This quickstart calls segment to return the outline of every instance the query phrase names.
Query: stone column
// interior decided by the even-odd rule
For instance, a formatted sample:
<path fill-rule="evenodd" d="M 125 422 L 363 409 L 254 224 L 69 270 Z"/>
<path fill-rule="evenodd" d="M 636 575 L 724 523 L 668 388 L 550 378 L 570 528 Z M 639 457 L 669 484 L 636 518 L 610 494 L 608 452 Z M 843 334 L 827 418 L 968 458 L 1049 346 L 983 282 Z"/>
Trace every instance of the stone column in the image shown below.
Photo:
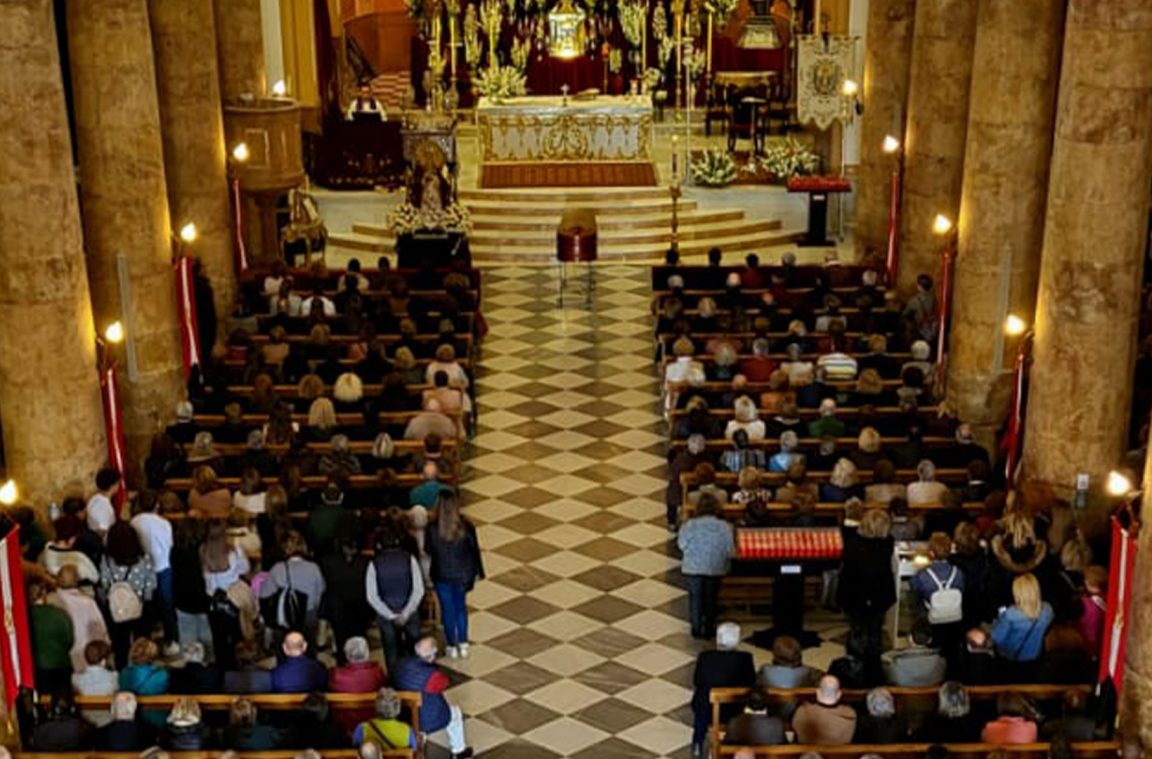
<path fill-rule="evenodd" d="M 51 0 L 5 0 L 0 5 L 0 132 L 0 399 L 7 470 L 27 500 L 43 507 L 72 487 L 89 491 L 94 473 L 107 458 L 96 362 L 96 337 L 90 301 L 62 76 Z"/>
<path fill-rule="evenodd" d="M 245 95 L 264 96 L 269 88 L 266 80 L 260 0 L 214 0 L 221 95 L 226 103 Z"/>
<path fill-rule="evenodd" d="M 1145 524 L 1138 534 L 1136 561 L 1133 573 L 1129 612 L 1125 622 L 1129 630 L 1124 661 L 1117 664 L 1124 669 L 1123 691 L 1120 707 L 1120 728 L 1126 740 L 1136 738 L 1143 747 L 1152 746 L 1152 530 Z M 1152 457 L 1148 457 L 1143 475 L 1143 499 L 1141 510 L 1146 522 L 1152 506 Z M 1097 559 L 1098 563 L 1107 564 L 1107 555 Z"/>
<path fill-rule="evenodd" d="M 151 436 L 167 420 L 182 388 L 181 348 L 171 255 L 170 224 L 164 174 L 164 160 L 151 45 L 137 43 L 149 35 L 147 0 L 67 0 L 68 32 L 74 99 L 75 125 L 80 162 L 82 205 L 89 274 L 96 322 L 101 325 L 122 319 L 129 339 L 123 350 L 118 350 L 125 433 L 129 462 L 142 463 Z"/>
<path fill-rule="evenodd" d="M 1120 463 L 1127 439 L 1141 278 L 1148 221 L 1149 187 L 1152 182 L 1152 44 L 1152 0 L 1115 0 L 1103 4 L 1089 0 L 1073 0 L 1068 5 L 1067 27 L 1076 32 L 1065 35 L 1057 115 L 1050 172 L 1023 463 L 1024 475 L 1053 484 L 1069 494 L 1079 471 L 1089 474 L 1098 489 L 1109 471 Z"/>
<path fill-rule="evenodd" d="M 913 38 L 906 133 L 899 285 L 904 294 L 913 292 L 917 274 L 926 273 L 939 278 L 941 241 L 931 230 L 935 215 L 942 212 L 955 222 L 958 214 L 964 157 L 977 4 L 972 0 L 932 0 L 917 3 Z"/>
<path fill-rule="evenodd" d="M 1003 319 L 1011 312 L 1031 323 L 1039 271 L 1064 14 L 1064 5 L 1046 0 L 980 0 L 979 5 L 958 230 L 959 244 L 954 283 L 954 307 L 950 338 L 948 390 L 961 418 L 992 433 L 1005 417 L 1010 399 L 1011 374 L 1003 372 L 1005 349 L 1010 369 L 1015 346 L 1004 346 Z"/>
<path fill-rule="evenodd" d="M 154 52 L 169 204 L 173 230 L 190 221 L 197 225 L 199 237 L 190 252 L 201 260 L 212 285 L 221 329 L 232 310 L 237 288 L 231 211 L 229 197 L 212 0 L 149 0 L 152 41 Z"/>
<path fill-rule="evenodd" d="M 872 252 L 883 258 L 886 254 L 890 197 L 890 177 L 897 158 L 882 151 L 884 137 L 890 134 L 902 139 L 904 132 L 904 118 L 907 101 L 915 0 L 870 0 L 868 11 L 867 45 L 862 89 L 863 115 L 861 120 L 859 173 L 857 189 L 855 237 L 857 258 Z"/>

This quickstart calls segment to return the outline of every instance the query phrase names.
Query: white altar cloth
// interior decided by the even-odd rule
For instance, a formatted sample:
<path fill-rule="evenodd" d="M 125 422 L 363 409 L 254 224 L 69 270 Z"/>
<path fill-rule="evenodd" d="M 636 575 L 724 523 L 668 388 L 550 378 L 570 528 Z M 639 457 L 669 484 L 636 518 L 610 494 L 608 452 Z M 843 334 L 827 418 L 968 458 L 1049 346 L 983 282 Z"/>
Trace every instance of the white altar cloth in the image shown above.
<path fill-rule="evenodd" d="M 543 96 L 506 98 L 497 102 L 482 97 L 476 109 L 481 163 L 546 161 L 597 162 L 651 161 L 653 109 L 649 99 L 626 96 L 602 96 L 584 99 Z"/>

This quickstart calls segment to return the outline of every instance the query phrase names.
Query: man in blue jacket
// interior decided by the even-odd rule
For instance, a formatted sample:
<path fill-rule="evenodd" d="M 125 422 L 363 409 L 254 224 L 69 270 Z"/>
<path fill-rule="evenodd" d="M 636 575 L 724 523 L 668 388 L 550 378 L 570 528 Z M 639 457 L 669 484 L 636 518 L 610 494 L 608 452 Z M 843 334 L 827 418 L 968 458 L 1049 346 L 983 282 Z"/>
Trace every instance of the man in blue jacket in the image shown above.
<path fill-rule="evenodd" d="M 420 639 L 415 646 L 416 655 L 401 660 L 394 671 L 391 683 L 395 689 L 403 691 L 416 691 L 422 694 L 423 702 L 420 714 L 420 728 L 423 733 L 430 734 L 445 728 L 453 759 L 466 759 L 473 756 L 473 750 L 466 745 L 462 712 L 458 706 L 450 705 L 443 693 L 451 685 L 446 675 L 435 664 L 438 647 L 435 639 L 429 636 Z"/>
<path fill-rule="evenodd" d="M 272 690 L 277 693 L 304 693 L 326 690 L 329 675 L 325 666 L 313 658 L 307 656 L 308 643 L 302 634 L 294 631 L 287 634 L 282 645 L 282 650 L 285 657 L 271 672 Z"/>

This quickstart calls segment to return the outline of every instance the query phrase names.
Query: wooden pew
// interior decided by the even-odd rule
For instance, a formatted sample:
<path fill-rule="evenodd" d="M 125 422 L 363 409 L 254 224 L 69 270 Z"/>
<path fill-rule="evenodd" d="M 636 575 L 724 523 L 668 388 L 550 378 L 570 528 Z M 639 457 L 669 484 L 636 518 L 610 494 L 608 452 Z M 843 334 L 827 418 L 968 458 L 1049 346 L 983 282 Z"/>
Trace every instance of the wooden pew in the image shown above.
<path fill-rule="evenodd" d="M 1093 687 L 1089 685 L 1043 684 L 1015 684 L 1011 685 L 979 685 L 965 686 L 971 700 L 989 700 L 998 698 L 1004 692 L 1018 693 L 1034 700 L 1058 700 L 1069 690 L 1079 690 L 1089 695 Z M 713 747 L 713 756 L 718 756 L 726 726 L 721 720 L 721 708 L 724 704 L 743 703 L 751 689 L 741 687 L 711 688 L 709 695 L 711 710 L 710 736 Z M 766 688 L 770 700 L 780 703 L 798 702 L 812 700 L 815 688 Z M 936 699 L 939 687 L 908 687 L 886 686 L 897 702 L 897 709 L 900 701 L 916 698 Z M 841 700 L 848 703 L 861 702 L 866 699 L 869 689 L 843 689 Z M 863 749 L 856 748 L 856 754 L 878 752 L 887 759 L 891 752 L 888 747 Z M 925 753 L 922 749 L 915 759 L 921 759 Z M 818 753 L 823 752 L 826 747 L 821 747 Z M 845 756 L 855 756 L 853 752 Z M 800 746 L 788 746 L 795 749 Z"/>
<path fill-rule="evenodd" d="M 381 424 L 406 424 L 421 411 L 402 411 L 398 412 L 381 412 L 377 418 Z M 226 419 L 223 414 L 195 414 L 191 423 L 198 428 L 208 428 L 221 426 L 225 424 Z M 357 412 L 336 414 L 337 425 L 361 425 L 367 423 L 363 413 Z M 268 421 L 268 414 L 242 414 L 242 424 L 258 427 Z M 462 420 L 462 412 L 454 412 L 445 414 L 459 426 Z M 307 422 L 308 414 L 294 413 L 292 417 L 293 421 L 303 424 Z"/>
<path fill-rule="evenodd" d="M 962 482 L 967 480 L 967 469 L 955 469 L 937 468 L 936 479 L 943 482 Z M 738 481 L 738 473 L 716 472 L 716 482 L 717 486 L 736 488 Z M 914 482 L 918 480 L 917 471 L 908 469 L 897 469 L 894 481 L 900 483 Z M 782 485 L 786 480 L 786 473 L 761 472 L 762 482 Z M 820 483 L 829 479 L 831 472 L 827 470 L 807 471 L 808 481 Z M 696 484 L 694 472 L 681 472 L 680 477 L 681 486 L 687 487 Z M 856 474 L 859 484 L 868 484 L 872 482 L 873 472 L 866 470 L 858 470 Z"/>
<path fill-rule="evenodd" d="M 964 759 L 983 759 L 994 752 L 1003 752 L 1016 759 L 1048 759 L 1050 748 L 1049 743 L 999 745 L 978 743 L 972 744 L 903 743 L 874 745 L 854 744 L 842 746 L 792 745 L 743 747 L 721 745 L 713 752 L 713 757 L 733 757 L 745 749 L 752 749 L 755 759 L 797 759 L 810 752 L 827 759 L 857 759 L 868 754 L 889 759 L 923 759 L 931 745 L 943 745 L 949 756 Z M 1071 743 L 1073 754 L 1080 759 L 1114 759 L 1120 747 L 1119 741 Z"/>
<path fill-rule="evenodd" d="M 814 516 L 835 517 L 838 523 L 843 520 L 845 504 L 836 502 L 821 502 L 814 505 Z M 723 505 L 722 514 L 727 521 L 738 522 L 744 518 L 746 509 L 744 504 L 730 503 Z M 766 510 L 782 517 L 793 515 L 796 511 L 795 504 L 780 502 L 773 502 L 765 505 Z M 942 510 L 944 506 L 935 502 L 934 504 L 918 504 L 909 506 L 910 511 L 915 514 L 929 513 Z M 959 505 L 966 514 L 974 516 L 982 512 L 985 508 L 984 502 L 970 502 Z M 681 522 L 693 517 L 695 507 L 686 500 L 681 505 L 680 516 Z"/>
<path fill-rule="evenodd" d="M 902 413 L 900 407 L 880 406 L 873 409 L 878 416 L 885 416 L 900 417 Z M 851 417 L 859 415 L 862 407 L 844 406 L 837 406 L 837 417 Z M 734 417 L 734 408 L 710 408 L 709 414 L 716 417 L 727 419 Z M 817 419 L 820 415 L 819 408 L 797 408 L 797 417 Z M 935 416 L 939 411 L 939 407 L 934 405 L 916 407 L 917 414 L 922 417 Z M 669 414 L 672 425 L 680 418 L 686 416 L 689 412 L 685 409 L 674 409 Z"/>
<path fill-rule="evenodd" d="M 739 263 L 714 266 L 707 264 L 681 264 L 674 266 L 658 264 L 651 267 L 650 274 L 652 289 L 656 290 L 665 287 L 668 276 L 679 274 L 684 278 L 686 287 L 693 287 L 693 280 L 698 281 L 700 276 L 707 277 L 715 276 L 722 281 L 729 273 L 742 273 L 746 268 L 742 259 Z M 817 274 L 822 274 L 832 285 L 860 282 L 864 271 L 871 270 L 880 273 L 876 267 L 859 264 L 838 262 L 832 265 L 818 264 L 796 264 L 791 269 L 794 283 L 811 284 Z M 771 264 L 763 262 L 757 269 L 767 280 L 773 273 L 785 271 L 781 264 Z"/>
<path fill-rule="evenodd" d="M 955 444 L 955 440 L 949 437 L 941 436 L 926 436 L 921 439 L 926 448 L 944 448 Z M 747 448 L 774 451 L 779 449 L 779 438 L 765 438 L 759 440 L 749 441 Z M 706 441 L 706 449 L 714 451 L 727 451 L 733 447 L 732 441 L 725 439 L 711 439 Z M 818 448 L 823 441 L 818 438 L 801 437 L 798 442 L 801 449 L 811 449 Z M 899 445 L 905 443 L 909 440 L 906 436 L 883 436 L 881 440 L 881 445 L 886 446 Z M 843 449 L 856 447 L 858 441 L 858 437 L 839 437 L 835 439 L 838 448 Z M 670 449 L 679 450 L 687 446 L 687 441 L 683 439 L 675 439 L 670 441 Z"/>
<path fill-rule="evenodd" d="M 419 473 L 400 473 L 386 482 L 378 475 L 353 475 L 347 478 L 346 486 L 351 489 L 373 489 L 384 485 L 410 489 L 422 483 L 424 477 Z M 165 481 L 165 487 L 176 492 L 186 492 L 192 489 L 192 478 L 170 478 Z M 327 483 L 327 477 L 319 475 L 301 477 L 301 484 L 307 488 L 321 488 Z M 240 477 L 221 477 L 217 480 L 220 485 L 231 488 L 237 488 L 240 484 Z M 453 472 L 446 472 L 441 475 L 440 481 L 449 485 L 455 485 L 457 477 Z M 265 486 L 279 483 L 279 477 L 263 477 Z"/>
<path fill-rule="evenodd" d="M 339 343 L 351 343 L 360 341 L 364 338 L 357 334 L 332 332 L 329 336 L 330 342 Z M 471 333 L 455 333 L 453 336 L 454 342 L 466 344 L 466 353 L 470 354 L 474 337 Z M 374 339 L 386 346 L 392 345 L 401 341 L 403 336 L 396 334 L 376 334 Z M 428 334 L 416 334 L 413 339 L 420 343 L 429 343 L 438 345 L 441 341 L 440 335 Z M 250 339 L 254 345 L 262 345 L 270 342 L 270 336 L 265 333 L 250 334 Z M 310 335 L 292 334 L 286 336 L 286 341 L 290 343 L 310 343 Z"/>

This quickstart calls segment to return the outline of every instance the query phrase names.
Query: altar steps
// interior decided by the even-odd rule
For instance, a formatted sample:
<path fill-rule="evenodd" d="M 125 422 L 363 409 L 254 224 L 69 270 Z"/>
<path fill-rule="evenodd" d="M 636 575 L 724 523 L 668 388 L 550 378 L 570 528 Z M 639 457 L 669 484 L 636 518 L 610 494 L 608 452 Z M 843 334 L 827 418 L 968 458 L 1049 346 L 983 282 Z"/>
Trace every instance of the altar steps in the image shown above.
<path fill-rule="evenodd" d="M 600 260 L 648 260 L 662 258 L 670 242 L 672 206 L 667 187 L 643 188 L 558 188 L 481 190 L 460 190 L 459 198 L 472 214 L 473 228 L 469 243 L 475 262 L 506 262 L 547 263 L 555 259 L 555 232 L 564 210 L 576 207 L 590 210 L 597 215 Z M 680 249 L 683 255 L 704 255 L 711 247 L 719 247 L 730 255 L 764 251 L 767 247 L 795 243 L 803 230 L 785 230 L 777 219 L 747 219 L 742 209 L 700 208 L 697 200 L 683 197 L 678 203 Z M 382 221 L 355 223 L 351 232 L 330 234 L 328 243 L 335 254 L 374 255 L 394 252 L 395 237 Z"/>

